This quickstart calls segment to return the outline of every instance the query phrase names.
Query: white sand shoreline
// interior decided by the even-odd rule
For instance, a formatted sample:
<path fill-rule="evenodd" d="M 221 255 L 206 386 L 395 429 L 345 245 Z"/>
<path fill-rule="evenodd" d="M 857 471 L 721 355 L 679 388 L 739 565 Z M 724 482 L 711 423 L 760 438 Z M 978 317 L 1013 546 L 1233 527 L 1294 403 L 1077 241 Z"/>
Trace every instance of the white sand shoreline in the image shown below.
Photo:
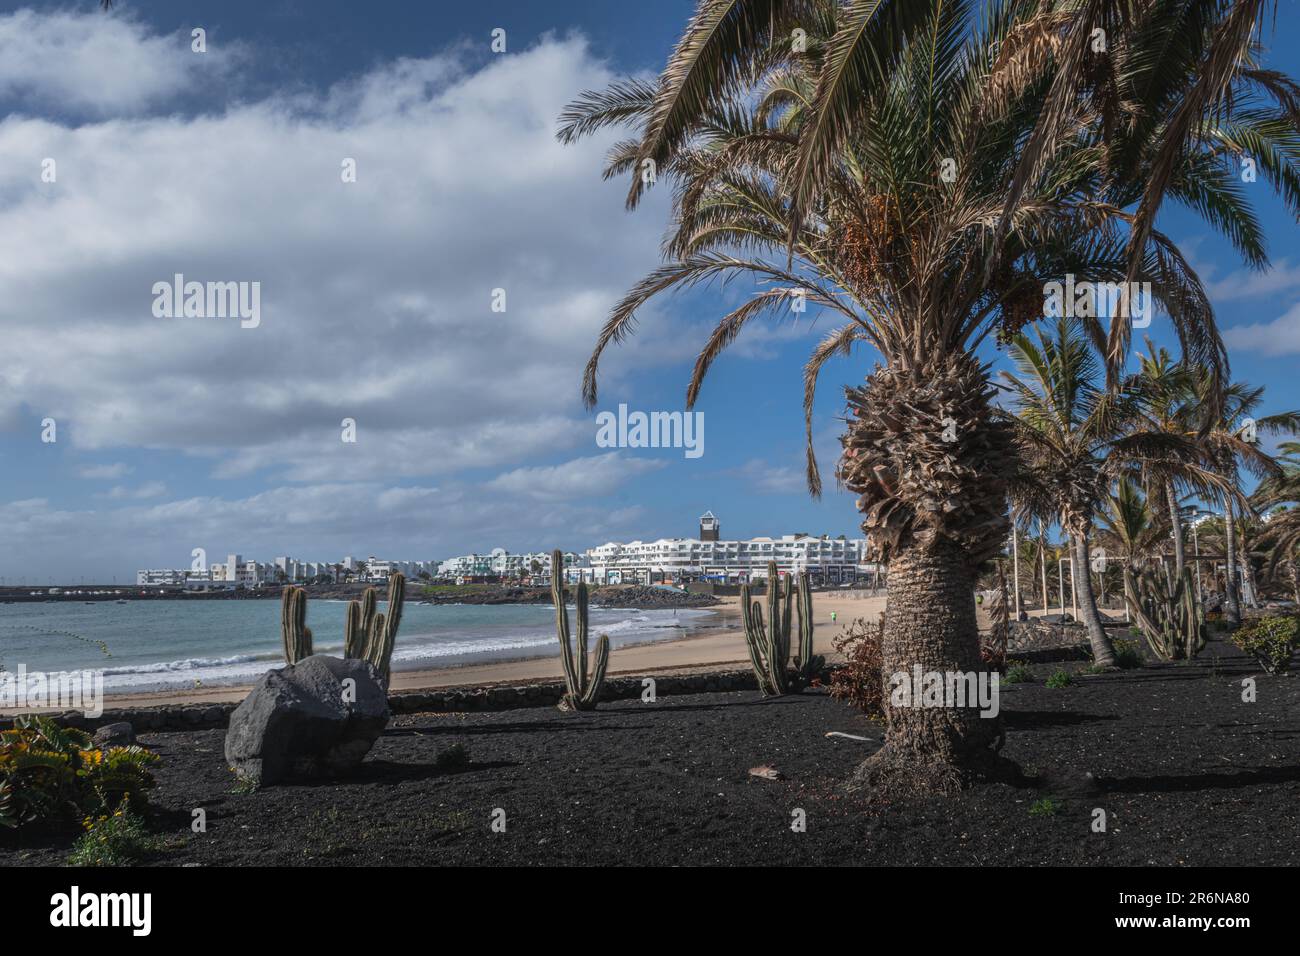
<path fill-rule="evenodd" d="M 685 634 L 666 639 L 632 644 L 610 651 L 609 676 L 626 676 L 750 666 L 740 617 L 739 598 L 731 597 L 708 609 L 714 615 L 684 626 Z M 555 654 L 509 660 L 421 668 L 394 672 L 390 690 L 396 693 L 557 680 L 563 679 L 557 644 Z M 871 596 L 822 592 L 814 597 L 815 651 L 836 660 L 831 643 L 855 617 L 875 617 L 883 612 L 885 595 Z M 249 692 L 249 684 L 148 691 L 105 692 L 106 710 L 168 705 L 198 705 L 239 701 Z"/>

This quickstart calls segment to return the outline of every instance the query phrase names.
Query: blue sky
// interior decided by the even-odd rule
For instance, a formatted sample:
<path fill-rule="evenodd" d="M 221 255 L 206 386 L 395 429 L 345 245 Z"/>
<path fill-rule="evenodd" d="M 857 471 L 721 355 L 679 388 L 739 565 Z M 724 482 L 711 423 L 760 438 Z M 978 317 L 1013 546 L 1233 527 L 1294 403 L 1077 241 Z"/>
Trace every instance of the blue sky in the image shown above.
<path fill-rule="evenodd" d="M 130 578 L 137 567 L 188 566 L 190 550 L 326 560 L 354 552 L 420 560 L 485 549 L 582 548 L 612 539 L 690 534 L 704 509 L 720 516 L 725 537 L 802 532 L 857 535 L 852 497 L 833 488 L 817 503 L 802 490 L 801 364 L 826 323 L 813 314 L 752 329 L 715 365 L 698 407 L 705 415 L 705 455 L 687 460 L 680 450 L 607 450 L 596 446 L 595 413 L 581 408 L 577 383 L 596 331 L 613 301 L 657 262 L 666 204 L 654 195 L 633 215 L 622 210 L 625 183 L 602 183 L 598 170 L 613 135 L 566 149 L 553 142 L 554 116 L 573 95 L 629 72 L 658 71 L 692 3 L 408 3 L 259 0 L 123 2 L 108 17 L 86 2 L 0 6 L 0 324 L 0 575 L 6 582 Z M 1160 225 L 1181 243 L 1209 284 L 1232 355 L 1234 377 L 1266 386 L 1267 412 L 1300 407 L 1300 246 L 1295 225 L 1261 182 L 1252 187 L 1270 242 L 1274 271 L 1250 274 L 1193 216 L 1171 208 Z M 713 321 L 753 291 L 736 285 L 661 301 L 644 312 L 640 334 L 608 356 L 600 409 L 680 410 L 689 368 Z M 235 319 L 155 319 L 151 287 L 179 272 L 199 281 L 260 281 L 261 325 L 243 330 Z M 815 425 L 825 467 L 832 466 L 844 385 L 862 380 L 875 359 L 866 351 L 825 369 Z M 1284 4 L 1268 64 L 1300 75 L 1300 14 Z M 357 443 L 340 441 L 341 419 L 356 419 Z M 207 53 L 191 52 L 192 28 L 206 29 Z M 357 182 L 341 183 L 343 159 L 357 160 Z M 489 50 L 493 29 L 506 30 L 506 54 Z M 490 310 L 492 289 L 506 288 L 506 312 Z M 56 420 L 57 441 L 41 442 L 44 418 Z M 55 159 L 56 182 L 41 182 L 43 160 Z M 1157 318 L 1152 337 L 1173 346 Z"/>

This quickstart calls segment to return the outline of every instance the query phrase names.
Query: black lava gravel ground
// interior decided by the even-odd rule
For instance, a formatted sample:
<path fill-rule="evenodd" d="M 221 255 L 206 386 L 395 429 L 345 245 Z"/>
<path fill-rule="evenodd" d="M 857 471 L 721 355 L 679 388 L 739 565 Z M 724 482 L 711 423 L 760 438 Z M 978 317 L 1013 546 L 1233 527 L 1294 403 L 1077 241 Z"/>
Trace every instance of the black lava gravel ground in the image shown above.
<path fill-rule="evenodd" d="M 1199 865 L 1300 864 L 1300 676 L 1270 677 L 1230 647 L 1216 641 L 1198 661 L 1091 677 L 1077 664 L 1035 664 L 1033 683 L 1003 686 L 1001 702 L 1007 733 L 1003 754 L 1038 779 L 1034 785 L 982 784 L 954 797 L 881 805 L 845 794 L 839 785 L 874 745 L 824 735 L 835 730 L 879 738 L 881 729 L 819 691 L 767 701 L 750 691 L 607 703 L 594 713 L 567 715 L 545 708 L 467 715 L 412 715 L 395 718 L 357 777 L 344 782 L 239 792 L 222 759 L 223 731 L 145 734 L 141 741 L 162 755 L 150 826 L 169 843 L 153 863 L 222 866 L 372 864 L 419 865 L 569 864 L 578 865 L 863 864 Z M 26 837 L 0 844 L 0 865 L 59 865 L 66 859 L 71 836 Z M 434 766 L 438 753 L 457 742 L 470 749 L 469 767 L 450 773 Z M 1059 668 L 1074 674 L 1073 686 L 1049 689 L 1044 679 Z M 750 777 L 748 769 L 770 763 L 786 776 L 775 781 Z M 192 810 L 206 810 L 207 833 L 191 833 Z M 1242 680 L 1256 679 L 1257 702 L 1243 702 Z M 1106 832 L 1092 831 L 1097 808 L 1106 812 Z M 799 809 L 806 819 L 806 833 L 791 829 Z"/>

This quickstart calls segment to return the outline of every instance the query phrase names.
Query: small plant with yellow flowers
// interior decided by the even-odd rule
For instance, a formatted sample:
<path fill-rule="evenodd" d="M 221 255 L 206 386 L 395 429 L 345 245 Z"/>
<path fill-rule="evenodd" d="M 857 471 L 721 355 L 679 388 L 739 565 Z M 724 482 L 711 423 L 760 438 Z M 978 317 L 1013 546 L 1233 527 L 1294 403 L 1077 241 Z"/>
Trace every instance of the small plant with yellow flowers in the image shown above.
<path fill-rule="evenodd" d="M 0 828 L 12 829 L 35 822 L 54 826 L 80 817 L 105 815 L 123 804 L 137 811 L 146 805 L 145 792 L 155 785 L 149 768 L 160 760 L 157 755 L 139 746 L 95 748 L 88 733 L 74 728 L 62 727 L 46 717 L 26 715 L 16 718 L 14 729 L 0 732 Z"/>

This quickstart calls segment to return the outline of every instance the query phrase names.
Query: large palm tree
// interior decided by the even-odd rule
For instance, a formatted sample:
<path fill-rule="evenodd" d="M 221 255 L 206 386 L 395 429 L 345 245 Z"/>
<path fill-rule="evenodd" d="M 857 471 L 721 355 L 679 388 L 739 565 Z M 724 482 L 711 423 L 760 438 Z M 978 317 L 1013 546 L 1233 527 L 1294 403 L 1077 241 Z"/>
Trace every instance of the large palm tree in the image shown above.
<path fill-rule="evenodd" d="M 1214 404 L 1207 399 L 1213 385 L 1203 375 L 1200 384 L 1202 419 L 1198 427 L 1204 449 L 1220 478 L 1220 503 L 1223 509 L 1223 538 L 1225 561 L 1224 614 L 1230 624 L 1241 623 L 1240 597 L 1237 586 L 1238 568 L 1238 532 L 1239 514 L 1250 514 L 1250 504 L 1242 489 L 1241 474 L 1243 470 L 1261 480 L 1281 477 L 1282 468 L 1272 455 L 1264 450 L 1259 440 L 1263 434 L 1293 434 L 1300 430 L 1300 412 L 1290 411 L 1256 417 L 1263 400 L 1264 389 L 1241 382 L 1233 383 L 1219 392 L 1220 400 Z"/>
<path fill-rule="evenodd" d="M 1131 477 L 1124 474 L 1104 497 L 1096 517 L 1097 539 L 1106 549 L 1108 555 L 1115 555 L 1123 564 L 1121 569 L 1135 573 L 1144 568 L 1164 561 L 1160 546 L 1171 530 L 1163 509 L 1154 508 Z M 1131 619 L 1131 608 L 1139 602 L 1139 596 L 1132 591 L 1130 575 L 1121 573 L 1126 619 Z M 1162 649 L 1152 644 L 1153 650 L 1162 654 Z"/>
<path fill-rule="evenodd" d="M 884 654 L 886 672 L 977 670 L 979 649 L 972 595 L 975 571 L 1006 538 L 1005 487 L 1011 470 L 1009 430 L 994 412 L 987 372 L 975 352 L 990 336 L 1005 340 L 1042 314 L 1043 285 L 1071 273 L 1078 281 L 1113 282 L 1127 275 L 1125 205 L 1141 192 L 1133 182 L 1104 177 L 1093 118 L 1080 113 L 1077 136 L 1059 147 L 1008 208 L 1006 200 L 1023 145 L 1038 115 L 1047 82 L 1024 82 L 1014 55 L 1018 30 L 1040 7 L 1036 0 L 1002 0 L 978 16 L 962 1 L 703 0 L 657 84 L 629 80 L 582 96 L 563 115 L 560 138 L 568 142 L 608 125 L 632 126 L 633 136 L 614 147 L 606 174 L 633 173 L 632 205 L 650 182 L 671 181 L 676 190 L 665 264 L 636 285 L 612 311 L 584 375 L 584 399 L 596 404 L 598 363 L 605 348 L 631 334 L 639 308 L 658 293 L 742 275 L 765 286 L 719 322 L 699 355 L 686 398 L 692 405 L 713 362 L 751 320 L 804 301 L 841 320 L 816 347 L 804 371 L 810 490 L 820 493 L 820 474 L 811 450 L 811 414 L 819 372 L 827 361 L 866 343 L 884 359 L 862 387 L 848 389 L 849 427 L 837 477 L 857 495 L 865 532 L 890 571 Z M 885 747 L 856 774 L 857 782 L 948 789 L 991 762 L 992 723 L 968 708 L 889 709 Z M 1140 272 L 1197 362 L 1216 370 L 1227 363 L 1200 283 L 1169 240 L 1153 230 Z M 1236 222 L 1242 208 L 1235 194 L 1225 201 L 1218 224 Z M 1092 339 L 1105 339 L 1104 317 L 1080 320 Z M 790 42 L 795 26 L 807 33 L 807 44 Z"/>
<path fill-rule="evenodd" d="M 1283 566 L 1289 570 L 1290 584 L 1295 604 L 1300 607 L 1300 441 L 1281 442 L 1276 460 L 1282 472 L 1262 482 L 1252 497 L 1252 504 L 1265 516 L 1259 542 L 1264 552 L 1266 574 L 1272 578 Z"/>
<path fill-rule="evenodd" d="M 1217 495 L 1221 480 L 1211 461 L 1201 454 L 1200 431 L 1202 414 L 1198 403 L 1201 398 L 1198 387 L 1202 378 L 1185 363 L 1175 361 L 1166 349 L 1157 347 L 1148 337 L 1146 354 L 1141 355 L 1137 383 L 1146 397 L 1140 409 L 1147 430 L 1186 438 L 1194 442 L 1196 453 L 1189 457 L 1147 462 L 1141 470 L 1140 477 L 1150 492 L 1151 502 L 1161 502 L 1171 530 L 1175 564 L 1175 577 L 1180 577 L 1186 564 L 1186 548 L 1182 517 L 1182 497 L 1189 489 L 1206 498 Z"/>
<path fill-rule="evenodd" d="M 1080 616 L 1086 628 L 1095 663 L 1106 668 L 1116 666 L 1115 651 L 1104 631 L 1091 584 L 1089 540 L 1098 510 L 1112 482 L 1136 463 L 1195 453 L 1194 446 L 1183 438 L 1144 430 L 1141 426 L 1145 394 L 1131 386 L 1107 391 L 1101 378 L 1102 363 L 1078 321 L 1060 317 L 1050 335 L 1039 330 L 1035 337 L 1019 332 L 1008 348 L 1017 372 L 1002 372 L 1013 397 L 1015 438 L 1026 471 L 1017 483 L 1037 489 L 1053 503 L 1062 528 L 1069 536 L 1072 577 L 1078 593 Z"/>
<path fill-rule="evenodd" d="M 1193 207 L 1222 227 L 1249 263 L 1261 268 L 1267 260 L 1258 222 L 1240 204 L 1234 168 L 1221 160 L 1250 161 L 1277 190 L 1293 214 L 1300 215 L 1300 179 L 1296 167 L 1300 87 L 1287 75 L 1261 67 L 1262 37 L 1277 0 L 1044 0 L 1018 31 L 1016 44 L 1006 58 L 1011 87 L 1048 78 L 1051 83 L 1034 129 L 1020 157 L 1006 203 L 1008 213 L 1058 150 L 1074 140 L 1081 110 L 1090 115 L 1108 182 L 1138 187 L 1128 247 L 1130 281 L 1142 271 L 1160 207 L 1168 196 Z M 1108 374 L 1117 379 L 1132 330 L 1124 322 L 1111 325 L 1106 348 Z M 1227 366 L 1208 369 L 1222 387 Z"/>

